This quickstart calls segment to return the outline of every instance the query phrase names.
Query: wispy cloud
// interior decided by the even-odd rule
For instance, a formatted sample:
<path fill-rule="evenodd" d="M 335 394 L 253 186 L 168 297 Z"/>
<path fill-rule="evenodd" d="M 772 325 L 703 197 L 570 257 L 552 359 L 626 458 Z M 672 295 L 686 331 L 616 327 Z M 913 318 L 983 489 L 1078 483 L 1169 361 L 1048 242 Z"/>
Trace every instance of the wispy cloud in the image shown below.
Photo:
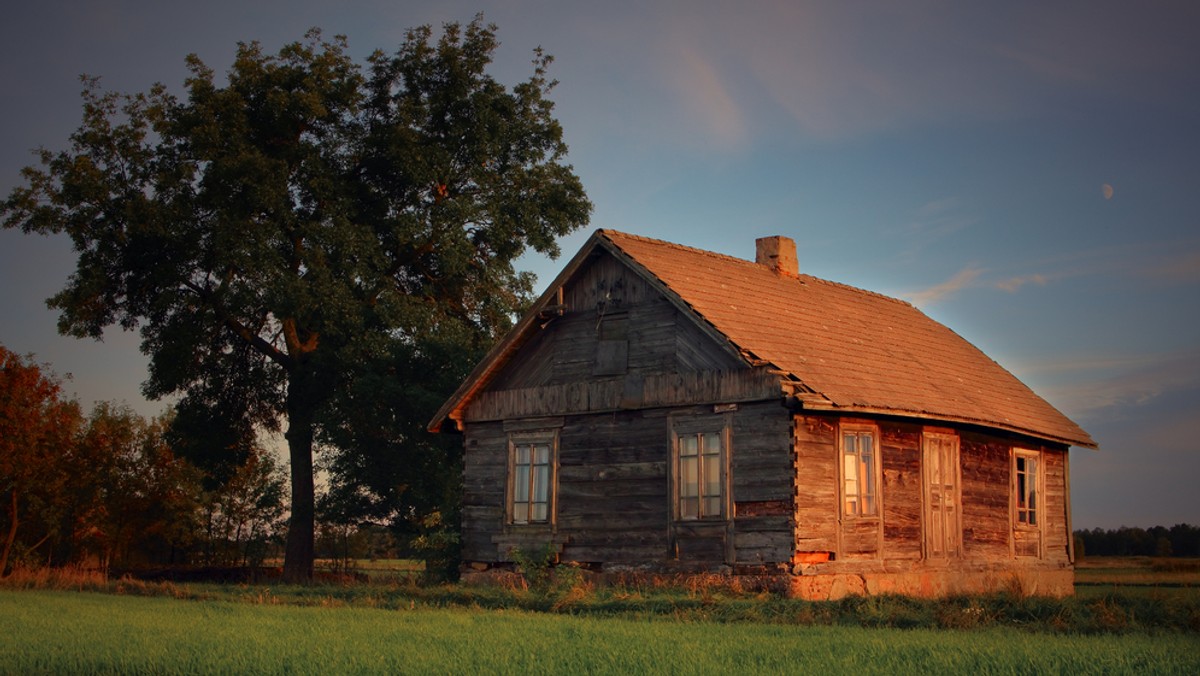
<path fill-rule="evenodd" d="M 1153 405 L 1168 395 L 1189 391 L 1200 392 L 1200 347 L 1162 354 L 1093 356 L 1021 369 L 1023 377 L 1034 377 L 1038 371 L 1043 376 L 1069 381 L 1045 388 L 1048 398 L 1072 415 L 1089 419 L 1109 418 L 1131 410 Z"/>
<path fill-rule="evenodd" d="M 1040 286 L 1044 286 L 1048 283 L 1049 279 L 1046 275 L 1038 273 L 1027 275 L 1008 278 L 994 283 L 994 286 L 999 289 L 1010 292 L 1015 292 L 1027 284 L 1034 284 Z"/>
<path fill-rule="evenodd" d="M 730 91 L 729 84 L 710 57 L 693 45 L 681 43 L 674 54 L 677 58 L 677 77 L 672 84 L 688 102 L 686 119 L 700 127 L 697 131 L 705 137 L 707 143 L 727 147 L 737 147 L 747 138 L 745 117 L 736 97 Z"/>
<path fill-rule="evenodd" d="M 1200 253 L 1194 242 L 1156 242 L 1151 246 L 1136 248 L 1127 245 L 1079 251 L 1056 257 L 1032 262 L 1030 266 L 1046 270 L 1010 276 L 991 283 L 994 288 L 1014 293 L 1029 285 L 1042 287 L 1067 279 L 1083 277 L 1109 276 L 1167 285 L 1200 284 Z"/>
<path fill-rule="evenodd" d="M 976 222 L 977 218 L 966 211 L 960 199 L 956 197 L 947 197 L 928 201 L 915 211 L 914 217 L 908 226 L 911 232 L 922 234 L 934 237 L 939 237 L 963 230 Z"/>
<path fill-rule="evenodd" d="M 972 264 L 961 270 L 948 280 L 932 287 L 904 295 L 908 300 L 919 307 L 927 306 L 946 299 L 964 289 L 975 285 L 977 279 L 984 273 L 983 269 Z"/>
<path fill-rule="evenodd" d="M 1191 251 L 1170 256 L 1162 260 L 1154 261 L 1150 264 L 1142 267 L 1142 274 L 1154 278 L 1173 283 L 1189 284 L 1200 282 L 1200 251 Z"/>
<path fill-rule="evenodd" d="M 729 103 L 709 98 L 697 109 L 695 94 L 703 90 L 737 93 L 736 101 L 759 114 L 785 113 L 801 133 L 813 139 L 836 139 L 941 120 L 994 119 L 1026 114 L 1047 104 L 1045 83 L 1063 91 L 1101 89 L 1130 96 L 1171 95 L 1168 90 L 1152 90 L 1163 78 L 1146 78 L 1146 73 L 1185 72 L 1195 60 L 1185 50 L 1190 41 L 1178 24 L 1188 25 L 1184 12 L 1135 12 L 1123 7 L 1097 8 L 1083 24 L 1074 9 L 1056 9 L 1037 4 L 1004 9 L 1003 20 L 980 22 L 987 13 L 935 1 L 904 3 L 826 3 L 773 0 L 741 4 L 735 11 L 720 3 L 670 3 L 671 10 L 648 11 L 636 29 L 652 37 L 664 57 L 647 65 L 663 90 L 679 91 L 677 101 L 687 116 L 709 113 L 702 107 Z M 763 120 L 743 120 L 748 137 Z M 696 71 L 698 64 L 721 63 L 720 70 Z M 698 82 L 702 89 L 686 91 L 679 86 L 685 82 Z M 695 55 L 676 53 L 682 47 Z"/>

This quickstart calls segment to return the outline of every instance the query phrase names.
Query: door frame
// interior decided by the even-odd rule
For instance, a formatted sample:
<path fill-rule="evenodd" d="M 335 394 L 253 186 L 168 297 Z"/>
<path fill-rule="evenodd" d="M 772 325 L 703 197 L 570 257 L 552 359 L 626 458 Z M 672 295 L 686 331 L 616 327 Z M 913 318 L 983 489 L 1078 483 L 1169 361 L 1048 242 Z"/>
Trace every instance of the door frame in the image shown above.
<path fill-rule="evenodd" d="M 950 430 L 928 428 L 922 431 L 921 446 L 921 487 L 922 527 L 921 544 L 923 558 L 927 561 L 948 561 L 962 557 L 962 474 L 961 445 L 959 436 Z M 953 524 L 946 524 L 950 529 L 941 534 L 943 552 L 934 554 L 931 542 L 934 536 L 933 529 L 935 506 L 932 499 L 932 483 L 930 455 L 933 450 L 930 441 L 948 442 L 952 445 L 953 485 L 952 504 L 953 508 Z M 952 543 L 944 539 L 947 532 L 953 532 L 955 536 Z M 946 503 L 943 496 L 941 505 L 944 517 Z"/>

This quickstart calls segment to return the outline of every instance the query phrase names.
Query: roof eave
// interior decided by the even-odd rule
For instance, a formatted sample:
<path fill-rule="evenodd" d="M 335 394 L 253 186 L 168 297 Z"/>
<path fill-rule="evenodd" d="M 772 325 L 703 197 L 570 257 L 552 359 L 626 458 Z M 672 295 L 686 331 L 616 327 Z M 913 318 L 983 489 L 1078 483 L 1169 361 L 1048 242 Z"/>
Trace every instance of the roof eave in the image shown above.
<path fill-rule="evenodd" d="M 1068 437 L 999 422 L 968 417 L 918 411 L 879 407 L 863 406 L 840 406 L 831 402 L 812 399 L 805 399 L 801 405 L 804 410 L 823 412 L 856 413 L 871 415 L 882 415 L 905 418 L 964 424 L 1001 430 L 1045 441 L 1096 450 L 1100 447 L 1085 431 L 1082 437 Z"/>

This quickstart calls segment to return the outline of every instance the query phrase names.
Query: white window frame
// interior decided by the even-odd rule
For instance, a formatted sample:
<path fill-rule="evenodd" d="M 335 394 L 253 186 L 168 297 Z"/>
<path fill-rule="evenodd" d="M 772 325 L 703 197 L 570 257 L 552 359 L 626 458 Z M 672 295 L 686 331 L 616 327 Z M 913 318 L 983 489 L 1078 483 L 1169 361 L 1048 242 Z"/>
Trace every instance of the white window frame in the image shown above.
<path fill-rule="evenodd" d="M 1043 451 L 1018 448 L 1014 448 L 1012 453 L 1011 484 L 1012 523 L 1015 529 L 1041 532 L 1045 517 L 1045 459 Z M 1028 461 L 1034 461 L 1033 482 L 1028 481 Z"/>
<path fill-rule="evenodd" d="M 845 520 L 868 519 L 879 519 L 883 511 L 882 500 L 881 444 L 878 426 L 871 424 L 851 423 L 839 425 L 837 446 L 838 460 L 839 503 L 838 510 L 840 518 Z M 862 455 L 857 446 L 862 436 L 870 434 L 872 446 L 870 456 L 870 475 L 865 481 L 862 472 Z M 852 511 L 846 509 L 851 502 L 847 461 L 847 457 L 857 457 L 854 466 L 854 482 L 853 501 L 856 508 Z M 864 498 L 868 496 L 863 490 L 867 485 L 874 489 L 869 495 L 871 500 L 871 509 L 868 513 L 863 510 Z M 847 451 L 846 439 L 847 435 L 854 435 L 856 441 L 856 449 L 852 456 Z"/>
<path fill-rule="evenodd" d="M 557 509 L 558 447 L 558 430 L 542 430 L 526 432 L 510 433 L 508 441 L 508 449 L 506 499 L 506 524 L 513 526 L 552 526 L 556 523 Z M 535 468 L 544 465 L 546 469 L 544 501 L 538 499 L 536 473 Z M 547 447 L 546 463 L 538 462 L 534 448 L 540 446 Z M 534 506 L 544 503 L 546 508 L 545 518 L 533 518 Z M 517 485 L 521 466 L 530 467 L 522 483 L 529 482 L 522 488 Z M 529 449 L 529 461 L 524 463 L 517 462 L 522 449 Z M 525 494 L 524 498 L 518 500 L 518 494 Z"/>
<path fill-rule="evenodd" d="M 731 427 L 727 416 L 699 416 L 673 419 L 671 427 L 672 439 L 672 513 L 675 521 L 692 522 L 707 522 L 728 520 L 730 513 L 730 494 L 729 469 L 731 441 Z M 685 495 L 689 490 L 684 478 L 685 463 L 690 464 L 695 459 L 696 495 Z M 696 500 L 695 513 L 684 508 L 684 500 Z M 705 481 L 706 472 L 716 472 L 716 482 Z M 712 441 L 720 442 L 716 452 L 711 452 Z M 688 448 L 693 442 L 696 453 L 690 453 Z M 711 494 L 716 487 L 716 495 Z"/>

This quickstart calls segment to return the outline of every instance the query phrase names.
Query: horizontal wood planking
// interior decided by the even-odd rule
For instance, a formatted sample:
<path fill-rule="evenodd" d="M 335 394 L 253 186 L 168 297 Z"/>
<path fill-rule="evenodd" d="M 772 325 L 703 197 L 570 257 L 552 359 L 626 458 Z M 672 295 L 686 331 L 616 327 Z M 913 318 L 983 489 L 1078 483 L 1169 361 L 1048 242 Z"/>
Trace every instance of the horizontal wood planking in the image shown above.
<path fill-rule="evenodd" d="M 1043 556 L 1045 560 L 1063 563 L 1069 562 L 1069 538 L 1072 537 L 1067 526 L 1068 521 L 1067 517 L 1068 507 L 1066 493 L 1066 451 L 1050 449 L 1043 449 L 1043 463 L 1045 468 L 1044 487 L 1044 508 L 1045 522 L 1042 529 L 1044 540 Z"/>
<path fill-rule="evenodd" d="M 593 412 L 611 412 L 629 408 L 625 378 L 609 378 L 591 381 L 512 390 L 488 391 L 480 394 L 466 410 L 466 422 L 474 422 L 540 416 Z M 737 371 L 681 373 L 663 374 L 645 377 L 640 384 L 640 399 L 636 408 L 667 407 L 706 403 L 732 403 L 762 400 L 783 400 L 779 377 L 754 368 Z"/>
<path fill-rule="evenodd" d="M 796 551 L 837 551 L 839 502 L 836 460 L 836 418 L 829 416 L 795 416 L 793 427 L 795 456 L 796 496 Z"/>
<path fill-rule="evenodd" d="M 506 560 L 505 546 L 551 540 L 548 531 L 503 525 L 508 425 L 514 429 L 537 429 L 543 422 L 558 427 L 560 434 L 557 537 L 564 560 L 631 565 L 671 566 L 685 563 L 688 553 L 717 566 L 730 551 L 737 565 L 783 563 L 796 551 L 839 551 L 839 560 L 847 565 L 881 558 L 886 565 L 920 565 L 921 536 L 920 424 L 879 420 L 882 471 L 883 545 L 879 550 L 878 519 L 838 520 L 836 416 L 821 414 L 789 417 L 779 400 L 740 403 L 731 414 L 715 414 L 711 404 L 689 407 L 574 414 L 499 422 L 477 421 L 468 426 L 464 484 L 464 556 L 471 560 Z M 959 433 L 962 467 L 963 563 L 1012 561 L 1017 567 L 1067 561 L 1066 501 L 1063 453 L 1058 449 L 1043 449 L 1043 530 L 1014 532 L 1009 509 L 1012 439 L 965 430 Z M 669 494 L 670 424 L 672 411 L 694 416 L 729 415 L 732 427 L 731 502 L 772 506 L 768 514 L 737 514 L 733 522 L 697 523 L 671 527 Z M 670 533 L 676 530 L 675 544 L 684 558 L 676 562 Z"/>
<path fill-rule="evenodd" d="M 728 345 L 717 341 L 698 324 L 698 319 L 685 313 L 633 271 L 607 254 L 600 254 L 564 289 L 563 304 L 545 317 L 533 335 L 527 338 L 487 387 L 496 391 L 522 389 L 582 382 L 598 375 L 626 371 L 632 375 L 651 375 L 676 372 L 733 370 L 746 367 Z M 600 343 L 606 319 L 620 318 L 623 347 Z M 598 364 L 597 359 L 612 359 L 616 350 L 627 357 Z"/>
<path fill-rule="evenodd" d="M 883 483 L 880 497 L 884 516 L 884 534 L 883 557 L 891 559 L 919 559 L 922 555 L 922 518 L 923 492 L 921 468 L 921 425 L 906 423 L 886 423 L 881 426 L 881 455 Z"/>

